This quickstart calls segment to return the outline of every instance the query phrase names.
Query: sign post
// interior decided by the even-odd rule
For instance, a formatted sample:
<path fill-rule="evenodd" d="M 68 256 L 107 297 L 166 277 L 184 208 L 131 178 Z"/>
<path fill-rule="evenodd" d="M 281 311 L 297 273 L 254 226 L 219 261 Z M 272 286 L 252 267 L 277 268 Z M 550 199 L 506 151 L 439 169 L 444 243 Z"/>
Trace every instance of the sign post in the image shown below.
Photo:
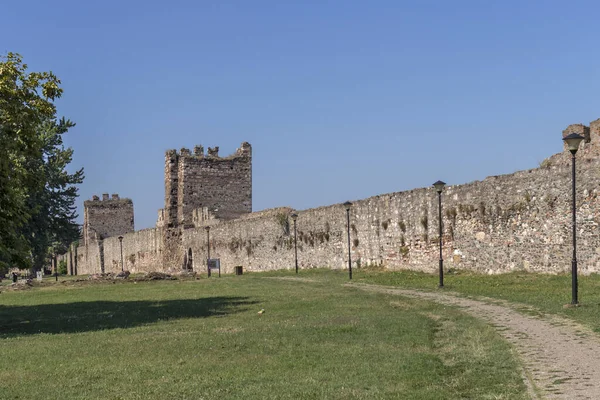
<path fill-rule="evenodd" d="M 218 269 L 218 275 L 220 278 L 221 274 L 220 259 L 210 259 L 209 257 L 208 262 L 208 266 L 209 278 L 211 275 L 211 270 Z"/>

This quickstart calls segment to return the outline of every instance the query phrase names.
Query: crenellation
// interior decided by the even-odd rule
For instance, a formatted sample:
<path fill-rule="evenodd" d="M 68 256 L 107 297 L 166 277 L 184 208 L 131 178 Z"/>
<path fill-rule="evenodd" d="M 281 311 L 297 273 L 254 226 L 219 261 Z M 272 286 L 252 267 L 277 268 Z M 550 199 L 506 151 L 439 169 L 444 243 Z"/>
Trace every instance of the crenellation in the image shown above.
<path fill-rule="evenodd" d="M 107 193 L 103 193 L 102 196 L 102 201 L 108 201 L 109 199 L 109 194 Z"/>
<path fill-rule="evenodd" d="M 212 148 L 210 146 L 208 149 L 207 154 L 209 157 L 213 157 L 215 158 L 219 157 L 219 148 L 220 147 L 216 146 Z"/>
<path fill-rule="evenodd" d="M 597 119 L 589 123 L 589 133 L 590 141 L 596 143 L 600 143 L 600 119 Z"/>
<path fill-rule="evenodd" d="M 240 147 L 236 150 L 236 154 L 242 156 L 251 156 L 252 148 L 249 142 L 243 142 Z"/>
<path fill-rule="evenodd" d="M 201 145 L 196 145 L 194 148 L 194 155 L 200 158 L 204 157 L 204 147 Z"/>

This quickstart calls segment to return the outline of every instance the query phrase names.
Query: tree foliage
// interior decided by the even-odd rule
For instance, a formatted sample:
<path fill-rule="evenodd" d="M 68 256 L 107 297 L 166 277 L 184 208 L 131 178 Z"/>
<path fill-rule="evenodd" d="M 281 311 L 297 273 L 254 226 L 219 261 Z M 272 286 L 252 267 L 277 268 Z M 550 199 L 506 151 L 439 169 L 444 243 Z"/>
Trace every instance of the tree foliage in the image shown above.
<path fill-rule="evenodd" d="M 59 79 L 51 72 L 27 72 L 27 67 L 19 54 L 9 53 L 0 59 L 0 268 L 8 266 L 31 267 L 41 267 L 49 251 L 56 252 L 78 237 L 74 202 L 77 196 L 77 185 L 83 181 L 83 169 L 69 175 L 66 168 L 72 159 L 73 150 L 64 147 L 62 137 L 75 124 L 68 120 L 57 119 L 54 101 L 63 94 Z"/>

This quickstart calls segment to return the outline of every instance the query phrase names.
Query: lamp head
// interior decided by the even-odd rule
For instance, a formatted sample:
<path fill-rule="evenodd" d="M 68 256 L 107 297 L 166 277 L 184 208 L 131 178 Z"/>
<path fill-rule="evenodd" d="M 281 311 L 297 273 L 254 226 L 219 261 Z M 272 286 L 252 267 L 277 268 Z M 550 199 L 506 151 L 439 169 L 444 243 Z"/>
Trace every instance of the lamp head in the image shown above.
<path fill-rule="evenodd" d="M 438 193 L 441 193 L 446 184 L 445 182 L 438 180 L 437 182 L 433 183 L 433 185 Z"/>
<path fill-rule="evenodd" d="M 297 220 L 298 216 L 298 214 L 294 213 L 293 213 L 290 215 L 293 221 L 295 222 Z"/>
<path fill-rule="evenodd" d="M 343 203 L 344 206 L 347 211 L 349 211 L 351 206 L 352 206 L 352 203 L 349 201 L 345 201 L 347 202 Z"/>
<path fill-rule="evenodd" d="M 563 141 L 566 143 L 569 150 L 572 154 L 575 154 L 578 150 L 580 144 L 584 139 L 584 137 L 578 134 L 574 133 L 572 133 L 563 138 Z"/>

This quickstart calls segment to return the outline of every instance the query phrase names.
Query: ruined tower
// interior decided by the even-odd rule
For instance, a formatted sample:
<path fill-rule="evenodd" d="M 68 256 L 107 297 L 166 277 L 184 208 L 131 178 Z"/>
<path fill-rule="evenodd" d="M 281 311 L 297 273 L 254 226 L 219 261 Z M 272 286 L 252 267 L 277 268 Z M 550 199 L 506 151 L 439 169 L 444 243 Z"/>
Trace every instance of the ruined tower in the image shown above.
<path fill-rule="evenodd" d="M 121 235 L 134 231 L 134 217 L 133 204 L 132 200 L 127 198 L 121 199 L 118 194 L 114 194 L 109 199 L 109 194 L 103 194 L 101 201 L 98 196 L 93 196 L 92 200 L 84 201 L 84 219 L 83 232 L 84 244 L 87 245 L 94 241 L 102 240 L 108 237 Z"/>
<path fill-rule="evenodd" d="M 193 211 L 197 209 L 204 209 L 213 217 L 226 220 L 236 218 L 252 211 L 252 156 L 251 145 L 244 141 L 234 154 L 226 157 L 220 157 L 218 153 L 219 147 L 209 148 L 206 155 L 202 146 L 195 146 L 193 153 L 189 150 L 184 148 L 179 151 L 173 150 L 166 151 L 165 162 L 165 207 L 162 213 L 164 226 L 169 229 L 179 226 L 184 228 L 193 226 Z"/>

